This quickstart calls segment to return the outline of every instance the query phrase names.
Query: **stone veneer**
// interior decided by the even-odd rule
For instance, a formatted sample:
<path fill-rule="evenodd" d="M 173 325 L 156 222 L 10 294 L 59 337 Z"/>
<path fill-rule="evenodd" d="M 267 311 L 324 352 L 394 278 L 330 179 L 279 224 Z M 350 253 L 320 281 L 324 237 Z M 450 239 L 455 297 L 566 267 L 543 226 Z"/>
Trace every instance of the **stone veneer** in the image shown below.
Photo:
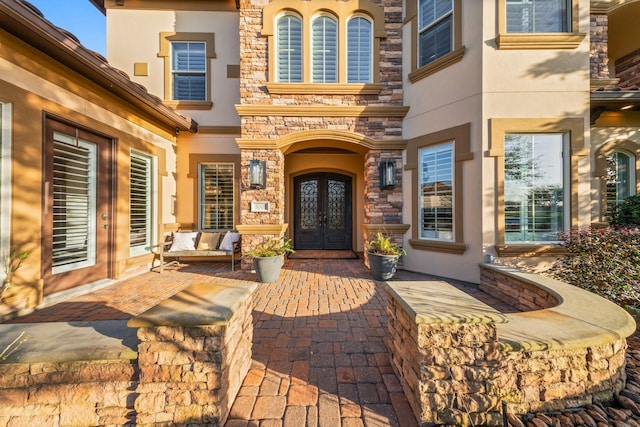
<path fill-rule="evenodd" d="M 590 14 L 590 79 L 609 79 L 610 75 L 608 65 L 609 60 L 608 53 L 608 16 L 605 14 Z"/>
<path fill-rule="evenodd" d="M 619 78 L 619 82 L 618 86 L 624 89 L 640 89 L 640 48 L 622 57 L 615 61 L 616 78 Z"/>
<path fill-rule="evenodd" d="M 137 328 L 138 344 L 137 353 L 116 343 L 111 349 L 100 346 L 102 322 L 85 322 L 84 326 L 93 334 L 80 342 L 67 336 L 68 344 L 42 354 L 29 345 L 37 347 L 45 338 L 28 341 L 21 350 L 0 365 L 0 425 L 64 425 L 75 426 L 98 425 L 174 425 L 185 424 L 223 426 L 232 403 L 250 366 L 253 333 L 252 316 L 254 285 L 240 286 L 225 286 L 206 284 L 195 284 L 130 321 L 129 326 Z M 71 334 L 78 327 L 60 323 L 53 330 L 68 327 Z M 22 328 L 26 325 L 6 325 Z M 48 325 L 31 325 L 35 328 Z"/>
<path fill-rule="evenodd" d="M 507 269 L 484 267 L 481 289 L 525 309 L 539 309 L 535 311 L 502 314 L 445 282 L 387 282 L 386 287 L 388 293 L 389 335 L 387 342 L 394 370 L 399 378 L 411 407 L 420 425 L 450 424 L 455 425 L 502 425 L 504 409 L 511 414 L 553 411 L 611 400 L 624 387 L 626 338 L 635 330 L 635 323 L 624 310 L 605 300 L 578 288 L 570 289 L 557 282 L 558 288 L 548 288 L 549 280 L 537 287 L 549 295 L 545 297 L 535 290 L 531 277 L 520 276 Z"/>

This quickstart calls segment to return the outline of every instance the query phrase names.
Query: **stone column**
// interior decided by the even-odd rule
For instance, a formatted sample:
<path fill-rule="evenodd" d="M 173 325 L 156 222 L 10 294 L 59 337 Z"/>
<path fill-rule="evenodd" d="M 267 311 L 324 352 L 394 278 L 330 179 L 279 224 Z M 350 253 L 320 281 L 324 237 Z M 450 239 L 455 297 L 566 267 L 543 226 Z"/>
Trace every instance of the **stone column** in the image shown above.
<path fill-rule="evenodd" d="M 608 65 L 609 60 L 608 53 L 608 16 L 605 14 L 591 14 L 590 19 L 590 76 L 592 80 L 606 80 L 610 79 L 610 75 Z"/>

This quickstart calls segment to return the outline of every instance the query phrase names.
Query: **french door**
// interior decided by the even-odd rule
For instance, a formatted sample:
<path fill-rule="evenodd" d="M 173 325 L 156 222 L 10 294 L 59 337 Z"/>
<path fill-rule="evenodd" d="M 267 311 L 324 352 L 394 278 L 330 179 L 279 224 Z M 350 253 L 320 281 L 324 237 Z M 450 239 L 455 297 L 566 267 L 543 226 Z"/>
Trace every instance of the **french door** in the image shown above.
<path fill-rule="evenodd" d="M 302 250 L 307 249 L 352 249 L 352 179 L 344 175 L 329 173 L 313 173 L 294 178 L 294 248 Z"/>
<path fill-rule="evenodd" d="M 44 296 L 109 277 L 111 261 L 112 223 L 112 152 L 113 142 L 109 139 L 47 118 L 45 130 L 44 149 L 43 220 L 42 273 L 44 284 Z"/>

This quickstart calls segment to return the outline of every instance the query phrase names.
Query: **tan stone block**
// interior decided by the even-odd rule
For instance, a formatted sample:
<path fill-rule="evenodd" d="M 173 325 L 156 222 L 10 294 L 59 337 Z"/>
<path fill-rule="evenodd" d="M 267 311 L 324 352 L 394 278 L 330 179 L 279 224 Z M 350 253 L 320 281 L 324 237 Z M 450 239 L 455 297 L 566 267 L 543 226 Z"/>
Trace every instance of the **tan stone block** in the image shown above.
<path fill-rule="evenodd" d="M 173 414 L 173 422 L 181 424 L 183 423 L 192 424 L 201 424 L 202 420 L 202 411 L 199 405 L 191 404 L 193 405 L 180 406 L 176 406 L 175 411 Z"/>
<path fill-rule="evenodd" d="M 136 411 L 140 414 L 155 414 L 164 411 L 165 407 L 165 397 L 164 393 L 147 393 L 145 394 L 140 394 L 136 400 L 134 406 Z"/>
<path fill-rule="evenodd" d="M 98 425 L 98 417 L 96 408 L 94 404 L 82 403 L 82 400 L 74 400 L 73 403 L 68 403 L 62 402 L 60 405 L 60 424 L 67 426 L 77 426 Z"/>

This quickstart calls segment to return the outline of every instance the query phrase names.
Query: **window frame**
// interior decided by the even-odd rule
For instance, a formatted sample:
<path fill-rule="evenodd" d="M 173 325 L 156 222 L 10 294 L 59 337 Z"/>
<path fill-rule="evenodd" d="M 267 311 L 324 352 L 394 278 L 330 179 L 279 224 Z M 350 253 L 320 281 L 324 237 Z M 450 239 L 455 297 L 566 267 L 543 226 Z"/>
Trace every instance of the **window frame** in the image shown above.
<path fill-rule="evenodd" d="M 504 143 L 506 146 L 506 140 L 508 136 L 513 135 L 529 136 L 533 137 L 545 135 L 559 137 L 559 147 L 553 147 L 559 149 L 559 153 L 562 165 L 562 173 L 559 181 L 562 186 L 562 229 L 553 231 L 558 233 L 557 239 L 551 240 L 507 240 L 506 219 L 507 219 L 506 206 L 506 200 L 502 206 L 503 214 L 505 219 L 502 225 L 504 230 L 505 244 L 513 244 L 517 245 L 524 244 L 531 244 L 535 245 L 544 244 L 557 244 L 561 243 L 560 234 L 567 230 L 567 219 L 571 217 L 570 210 L 570 201 L 571 197 L 570 192 L 569 170 L 570 166 L 568 165 L 570 156 L 565 155 L 569 149 L 569 137 L 567 132 L 509 132 L 504 135 L 505 140 Z M 503 189 L 506 187 L 508 181 L 505 174 L 503 174 Z M 532 206 L 538 213 L 538 206 L 527 204 L 528 207 Z M 506 160 L 506 147 L 505 154 L 502 158 L 505 163 Z M 503 164 L 503 170 L 506 171 L 506 163 Z M 535 138 L 530 143 L 535 144 Z M 506 198 L 503 191 L 503 200 Z M 519 231 L 522 232 L 522 226 Z M 535 161 L 532 159 L 526 159 L 528 160 Z"/>
<path fill-rule="evenodd" d="M 419 0 L 406 1 L 406 11 L 405 24 L 410 24 L 411 32 L 411 67 L 408 76 L 411 83 L 415 83 L 439 71 L 449 67 L 462 60 L 466 49 L 462 42 L 462 0 L 452 0 L 453 4 L 452 33 L 452 47 L 450 52 L 432 61 L 421 66 L 419 64 L 419 51 L 420 47 L 419 38 Z"/>
<path fill-rule="evenodd" d="M 635 186 L 631 185 L 635 194 L 640 194 L 640 143 L 629 140 L 614 140 L 606 143 L 601 146 L 595 151 L 594 168 L 594 177 L 600 179 L 600 217 L 600 221 L 607 221 L 608 214 L 607 203 L 607 192 L 606 188 L 607 168 L 607 164 L 606 157 L 615 152 L 622 152 L 632 156 L 635 160 L 635 170 L 633 176 L 635 179 Z"/>
<path fill-rule="evenodd" d="M 580 181 L 579 170 L 579 164 L 582 158 L 588 156 L 589 150 L 585 148 L 585 117 L 569 117 L 565 118 L 493 118 L 489 120 L 490 135 L 489 140 L 490 146 L 486 156 L 496 158 L 496 212 L 494 225 L 496 232 L 496 242 L 495 249 L 499 256 L 519 256 L 534 253 L 539 255 L 556 253 L 562 247 L 555 244 L 505 244 L 504 226 L 505 222 L 504 207 L 504 135 L 510 133 L 566 133 L 569 139 L 567 151 L 569 155 L 568 164 L 568 186 L 566 190 L 570 196 L 568 201 L 569 215 L 565 223 L 565 227 L 576 228 L 579 224 L 579 213 L 578 209 L 580 198 L 578 191 L 572 191 L 577 188 Z"/>
<path fill-rule="evenodd" d="M 455 147 L 455 140 L 450 140 L 418 148 L 418 188 L 419 186 L 418 199 L 419 207 L 420 211 L 418 224 L 419 230 L 418 238 L 422 240 L 431 240 L 447 242 L 452 242 L 454 239 L 456 225 L 454 219 L 456 214 L 455 199 L 455 163 L 454 159 Z M 423 187 L 426 184 L 424 180 L 424 172 L 423 153 L 428 152 L 435 152 L 434 154 L 441 152 L 442 148 L 448 146 L 448 150 L 450 158 L 450 162 L 446 165 L 448 169 L 446 172 L 449 176 L 451 181 L 451 212 L 450 216 L 451 224 L 451 229 L 447 232 L 451 235 L 448 237 L 439 236 L 429 237 L 422 235 L 425 233 L 424 226 L 425 225 L 423 208 L 424 210 L 424 198 L 428 197 L 425 193 Z M 436 220 L 436 227 L 434 230 L 436 234 L 443 233 L 446 230 L 440 230 L 437 226 L 438 217 Z M 440 164 L 436 163 L 436 168 L 435 172 L 436 176 L 441 174 Z M 428 195 L 434 197 L 439 197 L 440 192 L 434 191 Z"/>
<path fill-rule="evenodd" d="M 198 207 L 197 214 L 197 224 L 199 230 L 213 231 L 226 230 L 231 230 L 235 227 L 236 207 L 236 184 L 235 180 L 236 172 L 235 162 L 200 162 L 198 165 L 198 174 L 197 185 L 198 189 L 197 198 Z M 223 166 L 231 166 L 231 175 L 232 191 L 231 203 L 227 206 L 231 206 L 232 210 L 230 218 L 231 226 L 229 227 L 220 227 L 219 214 L 216 220 L 218 227 L 214 228 L 206 227 L 204 222 L 205 218 L 204 211 L 209 204 L 205 204 L 205 187 L 202 180 L 205 169 L 212 166 L 218 167 Z"/>
<path fill-rule="evenodd" d="M 612 201 L 609 200 L 609 188 L 605 178 L 605 186 L 604 190 L 605 200 L 605 209 L 609 212 L 613 206 L 617 206 L 626 198 L 636 194 L 636 185 L 634 185 L 637 180 L 636 176 L 637 172 L 635 167 L 636 159 L 635 155 L 624 150 L 617 149 L 608 155 L 607 158 L 613 155 L 620 155 L 626 157 L 626 165 L 628 169 L 625 175 L 627 182 L 625 186 L 628 193 L 627 195 L 620 198 L 617 193 L 619 187 L 616 185 L 616 198 Z M 616 177 L 619 173 L 620 164 L 617 157 L 615 165 L 616 169 Z"/>
<path fill-rule="evenodd" d="M 266 86 L 270 94 L 379 94 L 383 88 L 380 82 L 380 40 L 386 37 L 384 9 L 370 1 L 349 0 L 338 2 L 320 0 L 320 3 L 306 2 L 293 3 L 289 0 L 275 0 L 263 7 L 263 26 L 261 30 L 261 35 L 267 38 L 268 48 L 268 78 Z M 302 18 L 303 40 L 303 77 L 302 82 L 291 83 L 278 81 L 277 74 L 276 54 L 277 50 L 277 18 L 286 13 L 297 15 Z M 337 21 L 338 47 L 338 78 L 336 83 L 321 83 L 312 81 L 311 58 L 311 36 L 312 20 L 319 15 L 329 15 Z M 351 83 L 347 82 L 346 60 L 347 56 L 347 21 L 354 16 L 366 17 L 372 24 L 371 40 L 372 48 L 371 75 L 371 82 L 363 83 Z"/>
<path fill-rule="evenodd" d="M 418 30 L 417 46 L 418 56 L 418 67 L 423 67 L 440 58 L 447 55 L 453 50 L 454 40 L 454 4 L 454 0 L 446 0 L 451 4 L 451 9 L 444 14 L 435 18 L 433 21 L 425 25 L 420 22 L 421 20 L 422 12 L 420 6 L 422 0 L 418 0 Z M 422 45 L 421 36 L 433 30 L 436 31 L 441 26 L 450 21 L 451 20 L 449 32 L 450 39 L 449 41 L 448 52 L 444 54 L 422 63 L 421 57 Z"/>
<path fill-rule="evenodd" d="M 275 76 L 277 82 L 286 83 L 299 83 L 303 81 L 305 72 L 304 49 L 304 24 L 301 16 L 288 11 L 278 15 L 275 19 L 275 39 L 274 43 L 275 49 L 275 55 L 276 59 L 274 63 L 276 68 L 274 76 Z M 280 24 L 283 19 L 288 17 L 292 17 L 299 21 L 301 30 L 299 43 L 300 55 L 300 80 L 291 80 L 291 71 L 290 67 L 288 70 L 289 80 L 281 80 L 281 68 L 279 67 L 281 50 L 280 49 L 280 41 L 279 37 L 280 31 Z M 288 45 L 290 51 L 292 46 Z"/>
<path fill-rule="evenodd" d="M 408 159 L 404 169 L 411 172 L 412 216 L 412 235 L 409 241 L 410 246 L 416 250 L 446 253 L 460 255 L 465 253 L 467 245 L 464 241 L 464 229 L 463 216 L 464 208 L 463 185 L 463 170 L 464 162 L 472 160 L 474 156 L 471 150 L 471 123 L 460 125 L 410 139 L 407 144 L 406 155 Z M 454 197 L 453 206 L 453 239 L 449 241 L 419 238 L 421 206 L 418 196 L 420 191 L 419 168 L 419 153 L 421 148 L 433 146 L 453 141 L 453 193 Z"/>
<path fill-rule="evenodd" d="M 172 75 L 171 100 L 179 102 L 185 101 L 190 102 L 194 101 L 199 102 L 206 101 L 209 83 L 207 82 L 206 65 L 206 42 L 194 41 L 171 41 L 171 71 Z M 204 57 L 205 66 L 203 70 L 178 69 L 176 66 L 175 56 L 177 44 L 186 44 L 190 49 L 191 45 L 202 45 Z M 204 84 L 204 99 L 187 99 L 177 98 L 176 95 L 177 85 L 176 80 L 179 75 L 200 76 L 202 77 Z"/>
<path fill-rule="evenodd" d="M 348 84 L 356 84 L 360 83 L 364 84 L 373 82 L 373 63 L 374 41 L 373 32 L 374 24 L 371 19 L 371 18 L 365 15 L 358 13 L 349 17 L 346 22 L 345 40 L 346 50 L 346 61 L 345 65 L 346 75 L 346 80 Z M 350 52 L 349 47 L 350 39 L 349 34 L 350 24 L 358 20 L 363 20 L 368 23 L 371 36 L 368 41 L 368 55 L 367 55 L 369 63 L 368 68 L 368 76 L 366 80 L 350 81 L 349 77 L 351 69 L 349 65 L 350 63 Z M 359 57 L 363 54 L 360 50 L 361 46 L 358 44 L 358 55 Z M 357 74 L 360 75 L 360 70 L 357 66 Z"/>
<path fill-rule="evenodd" d="M 210 110 L 213 106 L 211 91 L 212 91 L 211 75 L 211 60 L 216 58 L 215 47 L 215 33 L 170 32 L 160 32 L 160 49 L 157 56 L 164 59 L 164 104 L 176 109 L 185 110 Z M 199 100 L 173 100 L 172 46 L 172 42 L 201 42 L 205 43 L 205 57 L 206 63 L 205 80 L 206 86 L 205 93 L 206 99 L 201 101 Z"/>
<path fill-rule="evenodd" d="M 338 18 L 326 12 L 322 12 L 311 17 L 310 22 L 310 53 L 308 57 L 310 61 L 311 83 L 317 84 L 338 83 L 341 64 L 339 60 L 339 54 L 341 41 Z M 335 27 L 335 52 L 334 56 L 335 66 L 335 80 L 326 80 L 326 76 L 327 62 L 325 57 L 321 62 L 321 73 L 323 77 L 322 80 L 315 80 L 315 68 L 317 64 L 316 52 L 316 42 L 314 24 L 320 20 L 327 20 L 333 23 Z M 323 51 L 327 50 L 327 44 L 323 43 Z M 322 32 L 323 40 L 326 38 L 326 31 Z"/>
<path fill-rule="evenodd" d="M 504 50 L 523 49 L 574 49 L 578 47 L 586 37 L 586 33 L 579 32 L 579 0 L 568 0 L 570 3 L 569 12 L 571 15 L 568 31 L 564 32 L 536 33 L 507 33 L 506 18 L 507 11 L 506 0 L 498 0 L 498 32 L 496 36 L 496 42 L 498 49 Z"/>
<path fill-rule="evenodd" d="M 130 159 L 136 157 L 147 163 L 149 168 L 149 174 L 147 183 L 148 187 L 147 193 L 149 198 L 147 206 L 148 210 L 147 217 L 148 224 L 146 232 L 147 232 L 146 240 L 142 246 L 138 245 L 131 245 L 131 235 L 129 239 L 130 256 L 134 256 L 138 255 L 147 254 L 152 252 L 152 247 L 156 242 L 156 238 L 158 230 L 157 222 L 157 213 L 158 209 L 157 204 L 158 196 L 157 163 L 157 157 L 137 150 L 131 149 L 130 154 Z M 129 215 L 129 228 L 131 233 L 132 214 L 131 209 L 133 204 L 130 201 L 129 206 L 130 210 Z M 129 196 L 131 200 L 131 184 L 130 184 Z M 131 160 L 129 164 L 134 164 Z M 131 165 L 130 167 L 130 176 L 131 174 Z"/>

